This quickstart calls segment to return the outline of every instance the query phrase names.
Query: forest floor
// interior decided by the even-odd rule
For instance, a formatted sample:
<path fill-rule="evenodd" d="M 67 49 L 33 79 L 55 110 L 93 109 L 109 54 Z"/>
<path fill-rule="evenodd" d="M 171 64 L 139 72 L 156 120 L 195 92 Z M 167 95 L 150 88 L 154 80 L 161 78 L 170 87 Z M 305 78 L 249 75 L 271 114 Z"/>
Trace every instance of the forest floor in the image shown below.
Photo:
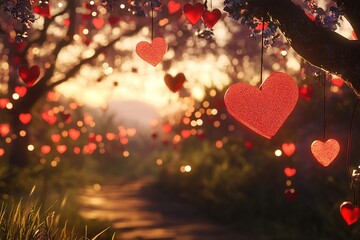
<path fill-rule="evenodd" d="M 79 200 L 81 208 L 80 213 L 84 218 L 91 219 L 105 220 L 111 222 L 113 227 L 117 232 L 117 239 L 126 240 L 222 240 L 238 240 L 255 239 L 243 235 L 230 228 L 215 223 L 201 215 L 197 209 L 190 205 L 179 200 L 173 199 L 163 193 L 153 185 L 151 179 L 145 178 L 141 179 L 106 185 L 101 187 L 101 190 L 96 191 L 92 186 L 81 190 Z M 255 238 L 258 239 L 266 239 L 264 238 Z"/>

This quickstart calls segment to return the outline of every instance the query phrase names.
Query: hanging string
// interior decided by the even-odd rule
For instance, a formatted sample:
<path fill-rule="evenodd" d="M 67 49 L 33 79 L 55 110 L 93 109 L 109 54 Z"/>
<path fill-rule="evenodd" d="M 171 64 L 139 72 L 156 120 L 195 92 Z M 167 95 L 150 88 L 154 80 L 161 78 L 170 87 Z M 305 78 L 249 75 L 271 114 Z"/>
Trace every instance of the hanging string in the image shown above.
<path fill-rule="evenodd" d="M 350 126 L 347 143 L 346 161 L 346 167 L 348 175 L 349 183 L 350 188 L 353 194 L 354 202 L 354 204 L 355 206 L 360 193 L 360 187 L 357 194 L 355 193 L 356 191 L 354 183 L 352 181 L 352 174 L 350 168 L 349 162 L 351 145 L 352 135 L 353 122 L 355 117 L 355 113 L 358 106 L 360 102 L 360 100 L 358 100 L 355 105 L 353 109 L 352 115 L 351 117 Z"/>
<path fill-rule="evenodd" d="M 262 23 L 261 38 L 261 50 L 260 67 L 260 88 L 263 82 L 263 61 L 264 45 L 264 28 L 265 24 L 264 20 L 265 12 L 264 15 L 262 19 Z"/>
<path fill-rule="evenodd" d="M 324 72 L 320 72 L 320 76 L 319 74 L 320 77 L 322 73 L 324 74 L 323 81 L 323 86 L 324 84 L 323 89 L 323 129 L 324 133 L 323 131 L 323 138 L 325 142 L 326 138 L 326 76 Z"/>
<path fill-rule="evenodd" d="M 150 1 L 151 5 L 151 41 L 153 41 L 154 33 L 154 11 L 153 4 L 153 0 Z"/>

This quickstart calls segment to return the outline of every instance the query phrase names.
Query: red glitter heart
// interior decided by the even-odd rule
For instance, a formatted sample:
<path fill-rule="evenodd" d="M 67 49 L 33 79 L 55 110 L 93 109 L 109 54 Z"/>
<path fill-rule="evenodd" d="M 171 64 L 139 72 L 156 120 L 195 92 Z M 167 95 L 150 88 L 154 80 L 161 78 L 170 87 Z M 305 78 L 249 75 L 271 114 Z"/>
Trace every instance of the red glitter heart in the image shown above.
<path fill-rule="evenodd" d="M 29 87 L 33 86 L 35 82 L 38 78 L 40 74 L 40 70 L 39 66 L 36 65 L 29 68 L 29 69 L 25 66 L 21 66 L 18 70 L 19 75 L 20 77 L 28 87 Z"/>
<path fill-rule="evenodd" d="M 202 15 L 203 20 L 206 25 L 210 28 L 212 28 L 218 21 L 221 17 L 221 11 L 218 9 L 214 9 L 212 12 L 205 10 Z"/>
<path fill-rule="evenodd" d="M 145 61 L 154 66 L 154 67 L 159 63 L 161 62 L 167 50 L 167 45 L 165 39 L 161 37 L 158 37 L 153 39 L 152 43 L 147 43 L 149 42 L 143 41 L 139 42 L 136 46 L 136 51 L 137 55 Z"/>
<path fill-rule="evenodd" d="M 311 145 L 311 151 L 316 160 L 325 167 L 329 165 L 336 157 L 338 154 L 340 150 L 340 146 L 337 140 L 333 139 L 328 139 L 325 143 L 319 140 L 315 140 Z"/>
<path fill-rule="evenodd" d="M 194 25 L 201 19 L 202 14 L 204 10 L 204 5 L 201 3 L 197 3 L 194 5 L 192 5 L 188 3 L 189 4 L 185 4 L 183 8 L 183 12 L 185 16 L 190 23 Z"/>
<path fill-rule="evenodd" d="M 295 144 L 291 143 L 283 143 L 282 145 L 282 149 L 285 155 L 286 155 L 290 157 L 294 153 L 296 149 Z"/>
<path fill-rule="evenodd" d="M 174 1 L 175 0 L 170 0 L 167 5 L 168 11 L 170 14 L 174 14 L 175 13 L 181 9 L 181 3 Z"/>
<path fill-rule="evenodd" d="M 345 202 L 343 202 L 340 206 L 340 212 L 342 216 L 348 225 L 352 225 L 353 223 L 357 222 L 360 217 L 360 208 L 358 207 L 354 207 L 352 203 L 347 201 Z"/>
<path fill-rule="evenodd" d="M 32 117 L 30 113 L 21 113 L 20 115 L 19 113 L 19 118 L 20 122 L 24 124 L 25 125 L 29 123 L 31 121 Z"/>
<path fill-rule="evenodd" d="M 227 111 L 237 120 L 255 132 L 269 139 L 270 139 L 274 136 L 295 107 L 299 95 L 297 86 L 294 80 L 287 74 L 279 72 L 275 72 L 268 77 L 260 89 L 254 86 L 244 83 L 237 83 L 231 86 L 227 91 L 224 98 Z"/>
<path fill-rule="evenodd" d="M 164 76 L 164 80 L 167 87 L 174 93 L 180 90 L 186 80 L 185 75 L 182 73 L 180 73 L 173 77 L 169 74 L 167 74 Z"/>

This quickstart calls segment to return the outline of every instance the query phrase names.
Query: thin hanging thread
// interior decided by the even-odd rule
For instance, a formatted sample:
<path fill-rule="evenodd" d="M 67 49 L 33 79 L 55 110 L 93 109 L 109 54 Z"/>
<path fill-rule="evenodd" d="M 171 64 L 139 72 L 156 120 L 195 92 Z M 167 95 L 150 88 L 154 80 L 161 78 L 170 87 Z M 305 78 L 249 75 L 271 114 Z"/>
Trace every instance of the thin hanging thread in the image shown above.
<path fill-rule="evenodd" d="M 353 122 L 354 120 L 356 110 L 360 102 L 360 100 L 358 100 L 355 105 L 353 109 L 352 115 L 351 117 L 350 126 L 347 143 L 346 161 L 346 167 L 348 175 L 349 182 L 350 188 L 353 194 L 354 204 L 355 206 L 360 193 L 360 187 L 358 192 L 356 195 L 354 183 L 353 185 L 352 180 L 352 174 L 350 170 L 349 162 L 351 145 L 352 135 Z"/>
<path fill-rule="evenodd" d="M 151 41 L 153 41 L 154 33 L 154 11 L 153 4 L 153 0 L 149 1 L 151 2 Z"/>
<path fill-rule="evenodd" d="M 263 81 L 263 61 L 264 45 L 264 25 L 265 27 L 264 20 L 264 16 L 262 19 L 262 23 L 261 40 L 261 50 L 260 67 L 260 86 L 262 85 Z"/>
<path fill-rule="evenodd" d="M 323 110 L 323 136 L 325 142 L 326 139 L 326 77 L 324 74 L 323 81 Z M 321 71 L 320 74 L 322 73 Z"/>

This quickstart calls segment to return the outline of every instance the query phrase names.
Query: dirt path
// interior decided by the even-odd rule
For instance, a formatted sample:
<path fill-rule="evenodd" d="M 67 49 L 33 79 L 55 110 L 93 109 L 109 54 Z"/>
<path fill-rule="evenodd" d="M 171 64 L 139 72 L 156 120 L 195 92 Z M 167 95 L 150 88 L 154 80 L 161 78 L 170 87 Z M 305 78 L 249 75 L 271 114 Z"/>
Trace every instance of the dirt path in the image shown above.
<path fill-rule="evenodd" d="M 81 215 L 86 218 L 93 219 L 107 220 L 111 222 L 114 228 L 118 229 L 120 233 L 119 235 L 121 240 L 139 240 L 143 239 L 152 240 L 239 240 L 250 239 L 232 231 L 222 226 L 217 225 L 202 217 L 198 213 L 194 208 L 178 201 L 171 200 L 152 186 L 149 179 L 138 180 L 115 185 L 102 186 L 101 190 L 96 191 L 91 187 L 82 190 L 79 199 L 81 206 Z"/>

